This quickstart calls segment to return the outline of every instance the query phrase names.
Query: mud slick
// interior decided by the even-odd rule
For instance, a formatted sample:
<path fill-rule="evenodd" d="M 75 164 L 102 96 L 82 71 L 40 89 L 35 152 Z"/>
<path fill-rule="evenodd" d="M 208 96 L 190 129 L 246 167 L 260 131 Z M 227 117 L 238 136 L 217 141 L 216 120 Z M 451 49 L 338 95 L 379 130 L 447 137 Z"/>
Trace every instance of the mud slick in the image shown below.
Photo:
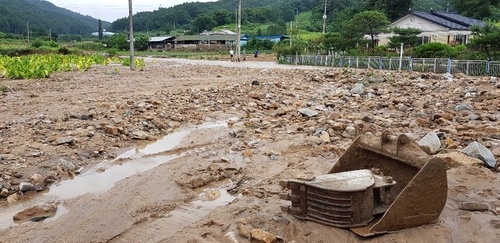
<path fill-rule="evenodd" d="M 271 56 L 261 55 L 258 59 L 240 63 L 221 61 L 146 58 L 146 70 L 135 72 L 121 66 L 96 66 L 85 72 L 57 73 L 46 79 L 25 81 L 0 79 L 0 84 L 7 87 L 0 100 L 0 243 L 25 242 L 266 242 L 372 242 L 497 242 L 500 237 L 500 182 L 495 164 L 500 155 L 500 85 L 492 77 L 472 77 L 457 73 L 451 82 L 441 74 L 277 65 Z M 287 202 L 279 197 L 288 190 L 280 186 L 280 181 L 318 177 L 327 173 L 360 134 L 379 136 L 385 131 L 398 135 L 404 135 L 447 164 L 447 197 L 444 208 L 437 221 L 430 224 L 367 238 L 360 237 L 348 230 L 299 219 L 280 210 Z"/>

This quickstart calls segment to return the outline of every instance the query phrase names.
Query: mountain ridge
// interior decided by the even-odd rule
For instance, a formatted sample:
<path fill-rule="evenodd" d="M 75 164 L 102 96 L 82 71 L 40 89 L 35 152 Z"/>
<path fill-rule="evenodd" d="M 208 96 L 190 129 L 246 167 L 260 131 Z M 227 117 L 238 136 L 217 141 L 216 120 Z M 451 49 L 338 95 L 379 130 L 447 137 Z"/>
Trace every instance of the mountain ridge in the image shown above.
<path fill-rule="evenodd" d="M 14 1 L 8 0 L 0 0 L 0 32 L 19 34 L 25 34 L 28 24 L 30 27 L 30 32 L 49 32 L 60 34 L 89 34 L 98 31 L 98 20 L 90 16 L 80 14 L 64 8 L 59 7 L 48 1 L 32 0 L 18 0 Z M 102 20 L 103 28 L 108 28 L 110 23 Z"/>

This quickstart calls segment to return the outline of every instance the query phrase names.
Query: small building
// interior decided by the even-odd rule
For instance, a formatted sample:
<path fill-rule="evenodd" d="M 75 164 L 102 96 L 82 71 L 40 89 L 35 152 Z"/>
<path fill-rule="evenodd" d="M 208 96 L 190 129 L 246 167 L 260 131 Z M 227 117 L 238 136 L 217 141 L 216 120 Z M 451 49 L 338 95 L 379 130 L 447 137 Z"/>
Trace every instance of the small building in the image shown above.
<path fill-rule="evenodd" d="M 273 43 L 277 43 L 284 40 L 289 39 L 290 39 L 290 36 L 282 35 L 277 35 L 273 36 L 260 36 L 254 37 L 260 40 L 269 40 L 273 42 Z M 242 46 L 247 44 L 249 40 L 250 40 L 253 38 L 252 36 L 244 35 L 241 37 L 241 41 L 240 43 Z"/>
<path fill-rule="evenodd" d="M 107 37 L 111 36 L 115 34 L 114 32 L 103 31 L 103 37 Z M 99 36 L 99 32 L 92 32 L 92 36 Z"/>
<path fill-rule="evenodd" d="M 219 49 L 225 49 L 233 47 L 235 45 L 237 37 L 234 35 L 186 35 L 175 38 L 175 42 L 174 47 L 176 49 L 193 49 L 191 50 L 198 49 L 208 50 Z"/>
<path fill-rule="evenodd" d="M 430 42 L 439 42 L 454 46 L 454 45 L 467 44 L 471 36 L 471 32 L 469 28 L 474 25 L 483 26 L 487 24 L 483 21 L 453 13 L 432 11 L 428 12 L 413 11 L 390 24 L 390 27 L 410 28 L 417 28 L 423 32 L 417 36 L 421 37 L 422 44 Z M 393 36 L 393 33 L 378 34 L 379 45 L 386 45 L 389 41 L 388 37 Z"/>
<path fill-rule="evenodd" d="M 174 47 L 174 41 L 176 37 L 172 36 L 163 37 L 157 36 L 159 37 L 151 37 L 149 41 L 149 50 L 162 49 L 173 49 Z"/>

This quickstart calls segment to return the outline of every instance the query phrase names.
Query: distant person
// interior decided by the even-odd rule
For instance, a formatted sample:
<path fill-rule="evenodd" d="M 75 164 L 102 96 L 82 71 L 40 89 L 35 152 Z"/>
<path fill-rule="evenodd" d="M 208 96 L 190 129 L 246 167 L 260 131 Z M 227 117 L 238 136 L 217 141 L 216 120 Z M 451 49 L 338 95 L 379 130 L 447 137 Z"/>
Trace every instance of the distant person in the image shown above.
<path fill-rule="evenodd" d="M 255 49 L 254 54 L 254 58 L 257 58 L 258 57 L 258 53 L 259 53 L 258 49 Z"/>
<path fill-rule="evenodd" d="M 243 57 L 243 61 L 246 61 L 246 49 L 243 49 L 242 53 Z"/>
<path fill-rule="evenodd" d="M 233 61 L 234 61 L 234 50 L 231 49 L 229 52 L 230 56 L 230 60 Z"/>

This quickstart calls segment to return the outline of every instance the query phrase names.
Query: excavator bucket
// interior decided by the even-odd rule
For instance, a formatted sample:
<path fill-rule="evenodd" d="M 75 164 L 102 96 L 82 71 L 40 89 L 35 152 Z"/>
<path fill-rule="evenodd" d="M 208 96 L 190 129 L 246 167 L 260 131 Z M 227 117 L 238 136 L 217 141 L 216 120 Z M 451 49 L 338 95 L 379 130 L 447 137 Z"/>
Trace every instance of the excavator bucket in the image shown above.
<path fill-rule="evenodd" d="M 436 222 L 445 205 L 447 197 L 447 180 L 446 165 L 442 159 L 431 157 L 415 142 L 405 135 L 394 136 L 385 131 L 380 138 L 371 134 L 358 137 L 327 174 L 314 177 L 280 181 L 280 185 L 291 190 L 289 194 L 280 194 L 280 198 L 291 202 L 291 206 L 281 206 L 282 211 L 287 212 L 298 218 L 336 227 L 347 228 L 361 236 L 370 236 Z"/>

